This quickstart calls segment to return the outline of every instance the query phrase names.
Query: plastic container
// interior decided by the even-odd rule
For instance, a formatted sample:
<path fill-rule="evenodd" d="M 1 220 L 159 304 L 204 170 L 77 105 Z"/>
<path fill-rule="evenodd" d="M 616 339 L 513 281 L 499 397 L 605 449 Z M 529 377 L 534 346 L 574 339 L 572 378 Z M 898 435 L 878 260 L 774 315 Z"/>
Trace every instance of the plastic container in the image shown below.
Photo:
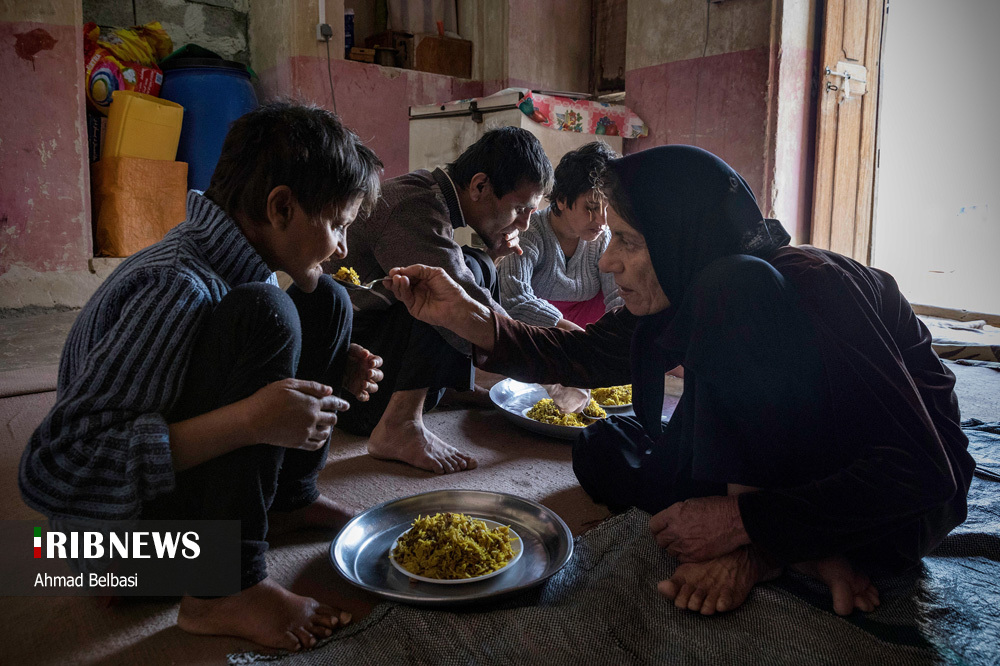
<path fill-rule="evenodd" d="M 350 8 L 346 8 L 344 16 L 345 38 L 345 58 L 349 58 L 352 47 L 355 45 L 354 34 L 354 22 L 355 16 L 354 9 Z"/>
<path fill-rule="evenodd" d="M 181 134 L 184 109 L 180 104 L 138 92 L 118 90 L 113 92 L 108 119 L 107 131 L 102 143 L 101 158 L 126 157 L 171 161 L 175 159 Z"/>
<path fill-rule="evenodd" d="M 207 189 L 219 157 L 225 137 L 233 121 L 259 105 L 246 66 L 236 62 L 209 58 L 177 58 L 161 64 L 164 78 L 160 96 L 180 104 L 185 108 L 184 120 L 177 152 L 177 160 L 188 162 L 188 182 L 189 188 L 203 191 Z"/>

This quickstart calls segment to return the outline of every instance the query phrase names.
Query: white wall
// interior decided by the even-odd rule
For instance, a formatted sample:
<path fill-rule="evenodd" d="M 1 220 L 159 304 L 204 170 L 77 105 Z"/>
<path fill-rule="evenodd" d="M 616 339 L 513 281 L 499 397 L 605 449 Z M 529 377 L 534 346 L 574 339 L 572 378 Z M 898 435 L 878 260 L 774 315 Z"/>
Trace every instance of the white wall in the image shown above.
<path fill-rule="evenodd" d="M 908 0 L 892 3 L 886 25 L 879 125 L 880 159 L 876 196 L 872 264 L 893 274 L 907 298 L 916 303 L 1000 314 L 1000 133 L 998 129 L 1000 46 L 1000 3 L 995 0 Z"/>

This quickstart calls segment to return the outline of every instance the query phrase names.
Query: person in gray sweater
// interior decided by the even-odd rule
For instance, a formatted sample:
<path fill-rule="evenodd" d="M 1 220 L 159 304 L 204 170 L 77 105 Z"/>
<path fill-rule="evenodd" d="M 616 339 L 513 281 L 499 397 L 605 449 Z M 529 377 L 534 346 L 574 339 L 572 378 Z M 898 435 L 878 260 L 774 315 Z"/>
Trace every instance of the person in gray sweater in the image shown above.
<path fill-rule="evenodd" d="M 412 172 L 383 182 L 381 199 L 371 212 L 360 216 L 347 232 L 351 255 L 324 264 L 327 271 L 334 274 L 342 267 L 353 268 L 363 283 L 385 277 L 392 268 L 416 263 L 443 268 L 474 300 L 502 314 L 495 262 L 506 255 L 521 253 L 519 237 L 528 227 L 531 215 L 552 186 L 553 169 L 538 140 L 523 128 L 503 127 L 489 131 L 448 166 Z M 422 413 L 436 406 L 446 388 L 471 392 L 475 387 L 471 345 L 454 333 L 419 322 L 379 283 L 371 290 L 348 287 L 355 311 L 352 341 L 384 358 L 382 389 L 365 402 L 350 399 L 351 409 L 342 413 L 337 426 L 351 433 L 369 437 L 368 450 L 373 457 L 402 461 L 434 473 L 449 473 L 477 467 L 476 459 L 440 439 L 424 426 Z M 468 225 L 482 238 L 487 251 L 459 246 L 454 239 L 454 229 Z"/>
<path fill-rule="evenodd" d="M 619 156 L 606 144 L 596 140 L 565 154 L 555 169 L 555 182 L 548 207 L 533 214 L 531 224 L 520 240 L 522 253 L 509 255 L 498 263 L 501 303 L 512 318 L 533 325 L 578 330 L 600 318 L 605 312 L 623 304 L 611 274 L 598 270 L 598 261 L 611 240 L 606 224 L 606 202 L 595 192 L 594 185 L 609 160 Z"/>

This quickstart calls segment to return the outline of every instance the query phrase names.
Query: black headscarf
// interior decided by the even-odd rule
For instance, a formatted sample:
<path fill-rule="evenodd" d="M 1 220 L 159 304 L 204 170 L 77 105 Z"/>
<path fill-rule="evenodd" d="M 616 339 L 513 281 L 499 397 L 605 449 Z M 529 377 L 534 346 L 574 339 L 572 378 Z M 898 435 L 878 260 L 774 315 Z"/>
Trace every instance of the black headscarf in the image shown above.
<path fill-rule="evenodd" d="M 632 340 L 631 356 L 635 411 L 649 434 L 655 438 L 660 432 L 664 374 L 682 360 L 676 347 L 669 353 L 662 343 L 689 287 L 701 270 L 717 259 L 730 255 L 745 254 L 768 260 L 777 249 L 789 243 L 790 237 L 778 221 L 764 218 L 746 181 L 726 163 L 708 151 L 693 146 L 671 145 L 644 150 L 609 162 L 612 207 L 644 237 L 658 281 L 671 304 L 664 312 L 641 317 Z"/>

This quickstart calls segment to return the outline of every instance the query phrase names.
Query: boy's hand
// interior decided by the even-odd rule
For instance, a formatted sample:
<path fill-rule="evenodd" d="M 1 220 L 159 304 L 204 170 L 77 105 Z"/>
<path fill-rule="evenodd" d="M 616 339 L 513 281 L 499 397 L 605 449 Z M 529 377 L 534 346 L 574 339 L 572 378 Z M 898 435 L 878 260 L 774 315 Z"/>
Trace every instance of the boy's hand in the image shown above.
<path fill-rule="evenodd" d="M 348 357 L 343 386 L 347 391 L 356 396 L 359 401 L 369 401 L 371 393 L 378 391 L 378 384 L 384 377 L 383 372 L 379 369 L 383 364 L 383 359 L 357 344 L 351 343 L 348 350 Z"/>
<path fill-rule="evenodd" d="M 350 404 L 334 395 L 331 387 L 315 382 L 290 378 L 273 382 L 260 389 L 247 399 L 250 410 L 250 427 L 256 442 L 296 449 L 317 450 L 324 445 L 337 421 L 337 411 L 347 410 Z"/>

